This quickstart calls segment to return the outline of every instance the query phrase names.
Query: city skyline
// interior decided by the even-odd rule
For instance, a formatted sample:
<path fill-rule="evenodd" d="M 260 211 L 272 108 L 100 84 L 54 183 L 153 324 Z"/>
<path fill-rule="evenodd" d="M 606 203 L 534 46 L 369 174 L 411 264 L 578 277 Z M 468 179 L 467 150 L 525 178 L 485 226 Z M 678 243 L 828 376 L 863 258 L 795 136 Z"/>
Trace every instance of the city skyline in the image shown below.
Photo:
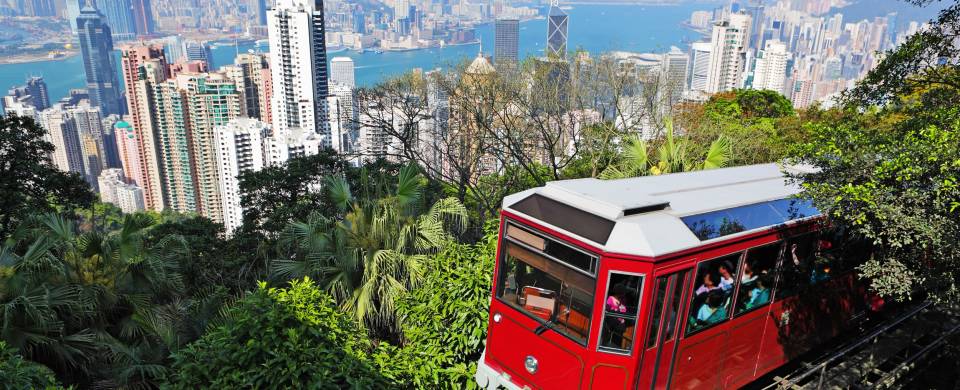
<path fill-rule="evenodd" d="M 331 148 L 337 152 L 381 155 L 394 147 L 389 136 L 361 125 L 372 120 L 356 94 L 356 63 L 348 56 L 327 56 L 327 45 L 347 42 L 342 30 L 330 31 L 322 1 L 282 0 L 264 13 L 269 46 L 276 49 L 263 53 L 237 53 L 231 63 L 214 63 L 210 42 L 174 36 L 123 45 L 121 59 L 126 110 L 109 107 L 109 88 L 120 83 L 109 81 L 112 41 L 119 36 L 111 32 L 103 15 L 89 5 L 80 10 L 76 25 L 88 71 L 88 92 L 71 99 L 88 99 L 103 120 L 85 121 L 76 115 L 83 103 L 43 104 L 42 80 L 30 79 L 25 87 L 11 90 L 3 101 L 6 110 L 35 117 L 54 134 L 55 162 L 64 170 L 83 173 L 92 186 L 99 185 L 97 176 L 111 168 L 122 168 L 123 175 L 109 173 L 104 183 L 124 182 L 141 201 L 126 202 L 147 209 L 197 213 L 233 227 L 237 226 L 236 177 L 224 177 L 225 172 L 246 172 Z M 729 6 L 690 14 L 689 25 L 703 32 L 703 40 L 689 43 L 688 51 L 675 46 L 661 53 L 595 53 L 636 69 L 662 82 L 664 102 L 702 101 L 710 94 L 740 88 L 771 89 L 785 95 L 801 108 L 835 93 L 869 69 L 873 60 L 868 50 L 889 47 L 904 36 L 886 28 L 888 19 L 844 24 L 842 16 L 818 17 L 788 9 L 735 3 Z M 568 49 L 570 16 L 554 2 L 542 12 L 544 56 L 534 62 L 549 73 L 546 82 L 564 86 L 572 81 L 569 61 L 581 61 Z M 479 56 L 468 69 L 481 69 L 484 74 L 512 68 L 519 63 L 520 24 L 530 17 L 506 7 L 492 20 L 494 37 L 492 63 Z M 388 22 L 399 36 L 420 31 L 429 14 L 409 1 L 397 1 Z M 330 22 L 362 34 L 378 16 L 365 14 L 359 6 L 350 8 L 345 25 L 339 15 Z M 244 139 L 258 140 L 261 146 L 256 152 L 244 146 L 243 158 L 221 152 L 220 147 L 235 147 L 241 134 Z M 81 123 L 101 123 L 100 130 L 80 130 Z M 916 31 L 920 25 L 907 23 L 905 32 Z M 103 142 L 111 134 L 116 137 L 112 144 Z M 120 163 L 107 164 L 110 154 Z M 247 133 L 260 128 L 256 136 Z"/>

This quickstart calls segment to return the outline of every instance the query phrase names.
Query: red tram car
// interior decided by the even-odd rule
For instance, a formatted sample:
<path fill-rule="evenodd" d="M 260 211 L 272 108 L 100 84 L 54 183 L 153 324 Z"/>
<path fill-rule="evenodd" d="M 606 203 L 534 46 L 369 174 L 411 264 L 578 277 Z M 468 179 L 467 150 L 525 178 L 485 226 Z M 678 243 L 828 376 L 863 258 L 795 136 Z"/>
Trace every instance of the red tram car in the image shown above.
<path fill-rule="evenodd" d="M 475 377 L 482 388 L 533 389 L 629 389 L 645 388 L 709 389 L 741 387 L 843 330 L 864 309 L 862 289 L 832 251 L 838 250 L 823 225 L 819 211 L 795 196 L 801 189 L 787 180 L 783 171 L 800 169 L 769 164 L 608 181 L 589 179 L 559 181 L 506 197 L 503 203 L 498 253 L 486 346 Z"/>

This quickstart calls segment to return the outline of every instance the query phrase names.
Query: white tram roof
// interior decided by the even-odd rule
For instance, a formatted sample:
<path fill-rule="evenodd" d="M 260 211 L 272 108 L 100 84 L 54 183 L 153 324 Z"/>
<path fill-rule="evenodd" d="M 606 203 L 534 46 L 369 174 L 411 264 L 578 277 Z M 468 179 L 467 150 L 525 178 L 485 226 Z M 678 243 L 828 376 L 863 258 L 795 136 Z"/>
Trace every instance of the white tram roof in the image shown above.
<path fill-rule="evenodd" d="M 748 233 L 799 220 L 815 217 L 820 214 L 808 202 L 794 197 L 802 188 L 788 179 L 784 173 L 800 174 L 812 172 L 809 168 L 774 164 L 763 164 L 654 176 L 648 176 L 615 180 L 581 179 L 550 182 L 543 186 L 508 196 L 503 200 L 503 207 L 513 213 L 523 215 L 549 227 L 591 243 L 607 252 L 655 257 L 699 246 L 706 242 Z"/>

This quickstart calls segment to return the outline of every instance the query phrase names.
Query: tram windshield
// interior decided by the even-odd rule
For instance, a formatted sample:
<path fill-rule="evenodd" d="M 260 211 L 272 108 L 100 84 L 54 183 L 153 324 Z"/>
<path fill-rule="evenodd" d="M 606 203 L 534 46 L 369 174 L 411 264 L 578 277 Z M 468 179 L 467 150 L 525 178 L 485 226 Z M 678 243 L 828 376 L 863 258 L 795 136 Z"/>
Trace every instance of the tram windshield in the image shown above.
<path fill-rule="evenodd" d="M 509 223 L 505 231 L 505 236 L 501 245 L 497 298 L 549 327 L 585 346 L 589 333 L 596 280 L 597 257 L 593 256 L 541 234 Z"/>

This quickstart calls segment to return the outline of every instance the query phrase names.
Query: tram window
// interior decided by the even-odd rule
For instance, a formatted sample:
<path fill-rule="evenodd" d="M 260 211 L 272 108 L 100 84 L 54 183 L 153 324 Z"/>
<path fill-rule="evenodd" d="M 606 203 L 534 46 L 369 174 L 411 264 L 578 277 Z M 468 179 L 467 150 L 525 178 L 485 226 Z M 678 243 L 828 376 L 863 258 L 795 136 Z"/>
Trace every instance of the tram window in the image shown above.
<path fill-rule="evenodd" d="M 622 353 L 628 353 L 632 350 L 633 340 L 635 334 L 643 276 L 611 272 L 609 278 L 604 304 L 604 317 L 602 321 L 602 329 L 598 345 L 600 350 Z"/>
<path fill-rule="evenodd" d="M 571 338 L 581 344 L 586 345 L 590 327 L 593 300 L 596 282 L 594 278 L 562 262 L 562 258 L 555 259 L 524 241 L 508 238 L 503 240 L 500 258 L 500 271 L 497 283 L 497 297 L 510 306 L 540 321 L 552 329 Z M 542 236 L 535 236 L 544 241 L 546 247 L 553 245 L 564 245 Z M 576 252 L 580 255 L 590 256 L 581 252 Z"/>
<path fill-rule="evenodd" d="M 669 276 L 664 276 L 657 279 L 657 285 L 655 295 L 655 308 L 651 317 L 651 322 L 648 333 L 646 347 L 649 348 L 656 346 L 663 306 L 667 295 L 667 288 Z"/>
<path fill-rule="evenodd" d="M 678 275 L 675 283 L 673 293 L 673 297 L 671 301 L 671 305 L 665 317 L 667 320 L 664 340 L 669 341 L 673 339 L 677 317 L 679 313 L 682 295 L 688 279 L 689 271 L 684 271 Z"/>
<path fill-rule="evenodd" d="M 738 277 L 739 263 L 742 253 L 738 253 L 703 262 L 698 266 L 695 281 L 695 288 L 691 302 L 686 335 L 689 335 L 718 323 L 725 321 L 729 316 L 734 284 Z"/>
<path fill-rule="evenodd" d="M 816 251 L 817 239 L 817 235 L 812 233 L 794 237 L 787 241 L 782 264 L 780 279 L 776 294 L 778 298 L 796 295 L 804 286 L 809 285 L 811 278 L 813 257 Z"/>
<path fill-rule="evenodd" d="M 741 272 L 741 283 L 736 301 L 735 314 L 739 314 L 765 305 L 770 302 L 774 279 L 775 269 L 781 250 L 781 243 L 777 243 L 748 250 Z"/>

